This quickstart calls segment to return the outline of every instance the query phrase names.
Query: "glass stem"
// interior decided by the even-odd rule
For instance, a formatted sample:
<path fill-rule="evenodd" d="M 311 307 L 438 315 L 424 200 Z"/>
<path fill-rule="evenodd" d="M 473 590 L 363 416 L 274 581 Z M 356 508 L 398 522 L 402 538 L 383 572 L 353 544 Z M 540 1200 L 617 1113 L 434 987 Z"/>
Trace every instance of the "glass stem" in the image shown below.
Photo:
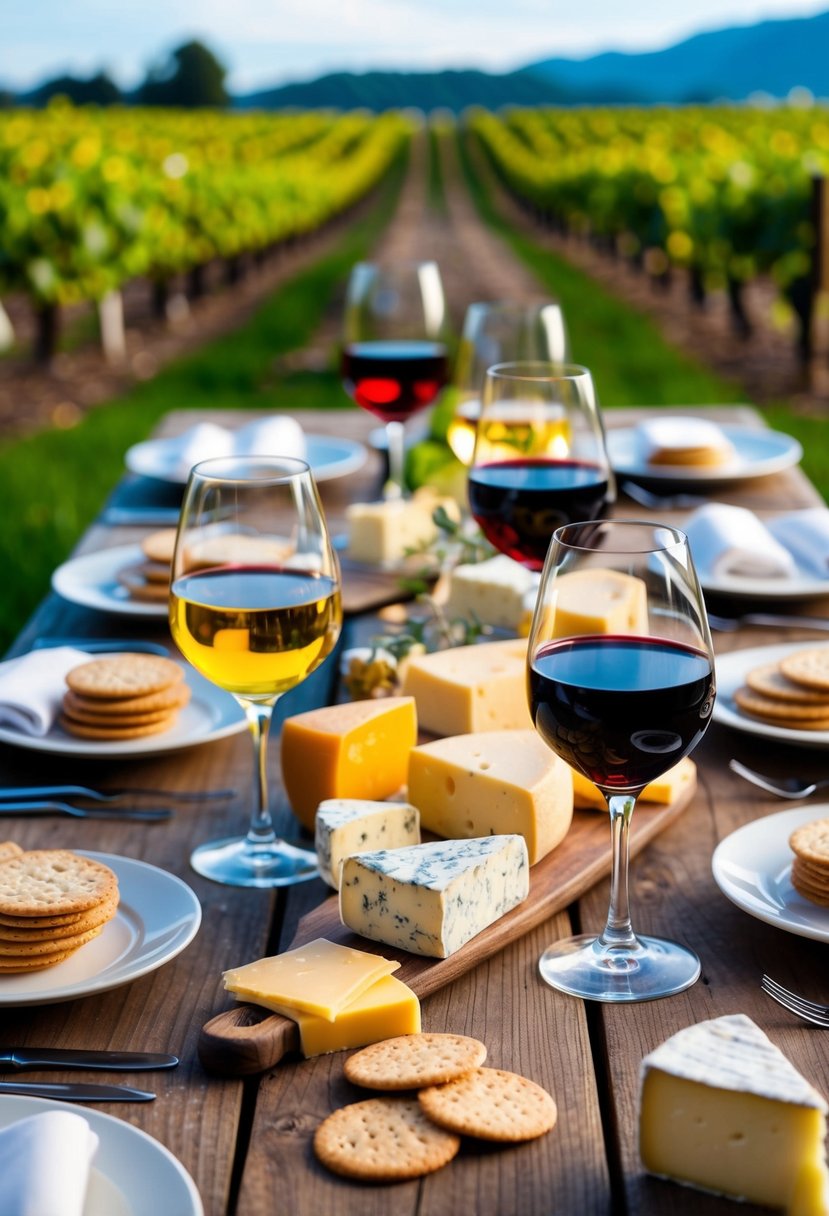
<path fill-rule="evenodd" d="M 277 840 L 270 811 L 267 776 L 267 745 L 274 704 L 275 700 L 263 703 L 244 702 L 244 706 L 249 729 L 253 740 L 256 772 L 256 801 L 247 835 L 247 842 L 252 845 L 271 845 Z"/>
<path fill-rule="evenodd" d="M 389 469 L 388 480 L 384 489 L 384 497 L 388 499 L 405 497 L 405 428 L 403 423 L 399 421 L 388 421 L 386 425 L 387 450 Z"/>
<path fill-rule="evenodd" d="M 608 795 L 612 846 L 612 863 L 610 901 L 606 926 L 599 940 L 604 948 L 633 948 L 638 944 L 631 925 L 629 906 L 628 878 L 629 862 L 629 826 L 635 803 L 635 797 L 631 795 Z"/>

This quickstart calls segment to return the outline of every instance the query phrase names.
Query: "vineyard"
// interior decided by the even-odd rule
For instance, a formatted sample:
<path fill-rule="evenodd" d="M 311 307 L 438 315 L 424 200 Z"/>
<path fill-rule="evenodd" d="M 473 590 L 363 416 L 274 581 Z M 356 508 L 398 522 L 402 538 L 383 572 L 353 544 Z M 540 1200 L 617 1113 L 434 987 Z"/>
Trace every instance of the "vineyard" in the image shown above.
<path fill-rule="evenodd" d="M 813 205 L 814 181 L 829 171 L 829 112 L 818 107 L 772 109 L 691 107 L 670 109 L 513 110 L 502 117 L 478 110 L 468 120 L 506 187 L 541 218 L 563 231 L 584 235 L 613 252 L 639 262 L 656 278 L 678 268 L 687 271 L 692 298 L 701 303 L 710 289 L 727 289 L 737 329 L 749 327 L 742 305 L 742 286 L 757 275 L 769 276 L 801 321 L 801 344 L 807 353 L 813 296 L 813 266 L 817 237 Z"/>

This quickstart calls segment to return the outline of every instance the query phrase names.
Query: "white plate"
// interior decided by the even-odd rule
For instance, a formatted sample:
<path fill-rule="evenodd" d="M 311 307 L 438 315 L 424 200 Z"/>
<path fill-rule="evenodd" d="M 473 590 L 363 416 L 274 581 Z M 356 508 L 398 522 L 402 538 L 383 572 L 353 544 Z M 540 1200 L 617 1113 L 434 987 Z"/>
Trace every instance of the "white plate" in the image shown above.
<path fill-rule="evenodd" d="M 725 484 L 776 473 L 798 463 L 803 455 L 800 443 L 791 436 L 764 428 L 735 425 L 723 425 L 719 428 L 734 446 L 737 455 L 730 463 L 712 467 L 692 466 L 656 466 L 647 462 L 640 447 L 640 437 L 635 427 L 608 429 L 607 442 L 611 464 L 617 474 L 637 480 L 692 486 L 702 482 L 710 485 Z"/>
<path fill-rule="evenodd" d="M 773 814 L 754 821 L 735 831 L 717 845 L 712 860 L 713 876 L 720 889 L 732 902 L 756 918 L 797 935 L 829 943 L 829 909 L 812 903 L 804 898 L 793 888 L 790 875 L 793 856 L 788 844 L 789 835 L 803 824 L 829 815 L 829 805 L 811 805 Z"/>
<path fill-rule="evenodd" d="M 5 726 L 0 726 L 0 742 L 42 752 L 99 759 L 153 755 L 214 741 L 245 730 L 247 724 L 241 708 L 231 695 L 218 688 L 187 664 L 183 664 L 186 680 L 192 691 L 191 701 L 180 711 L 174 726 L 158 734 L 119 741 L 87 739 L 71 735 L 55 724 L 45 736 L 32 736 Z"/>
<path fill-rule="evenodd" d="M 179 878 L 159 868 L 134 859 L 76 849 L 79 854 L 95 859 L 112 869 L 118 878 L 119 904 L 115 917 L 106 924 L 101 934 L 61 963 L 37 972 L 0 975 L 0 1008 L 51 1004 L 113 989 L 153 971 L 179 954 L 195 936 L 201 921 L 201 906 L 194 892 Z"/>
<path fill-rule="evenodd" d="M 716 656 L 716 670 L 717 692 L 713 713 L 714 720 L 743 732 L 771 739 L 780 742 L 790 742 L 803 747 L 816 748 L 826 748 L 829 743 L 829 730 L 797 730 L 751 718 L 739 710 L 734 699 L 734 692 L 745 683 L 745 676 L 750 669 L 769 663 L 776 663 L 786 656 L 799 650 L 829 647 L 829 643 L 801 641 L 735 651 L 725 655 Z"/>
<path fill-rule="evenodd" d="M 169 1213 L 178 1216 L 203 1216 L 203 1205 L 191 1176 L 167 1148 L 144 1132 L 127 1122 L 85 1106 L 81 1113 L 99 1138 L 83 1216 L 141 1216 L 150 1212 Z M 67 1103 L 25 1096 L 2 1095 L 0 1099 L 0 1127 L 5 1128 L 23 1119 L 49 1111 L 72 1111 L 79 1114 L 79 1108 Z"/>
<path fill-rule="evenodd" d="M 122 615 L 166 619 L 168 615 L 168 602 L 166 598 L 160 601 L 142 601 L 135 599 L 119 581 L 118 575 L 124 568 L 146 562 L 146 557 L 139 544 L 108 548 L 71 559 L 58 567 L 52 574 L 52 589 L 66 600 L 100 611 Z"/>
<path fill-rule="evenodd" d="M 703 592 L 728 598 L 771 601 L 794 601 L 818 598 L 829 595 L 829 578 L 822 579 L 800 570 L 793 578 L 763 579 L 740 577 L 714 577 L 704 567 L 696 566 Z"/>
<path fill-rule="evenodd" d="M 316 481 L 321 482 L 348 475 L 361 467 L 367 458 L 367 450 L 364 445 L 356 441 L 344 438 L 306 433 L 306 459 L 312 470 Z M 138 475 L 184 485 L 186 480 L 178 469 L 171 467 L 170 450 L 165 439 L 150 439 L 129 447 L 125 455 L 125 464 L 130 471 Z"/>

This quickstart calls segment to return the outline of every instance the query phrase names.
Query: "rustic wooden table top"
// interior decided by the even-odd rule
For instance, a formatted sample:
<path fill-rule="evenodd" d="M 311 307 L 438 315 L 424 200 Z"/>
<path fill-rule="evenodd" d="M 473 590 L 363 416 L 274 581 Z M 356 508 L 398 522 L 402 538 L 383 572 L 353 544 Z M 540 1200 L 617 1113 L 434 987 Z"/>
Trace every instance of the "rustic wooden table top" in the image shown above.
<path fill-rule="evenodd" d="M 182 805 L 167 824 L 8 819 L 2 833 L 28 847 L 88 848 L 145 860 L 185 879 L 204 908 L 201 929 L 186 951 L 153 973 L 107 993 L 49 1006 L 0 1007 L 0 1037 L 5 1044 L 167 1050 L 181 1055 L 177 1070 L 147 1075 L 158 1097 L 154 1103 L 99 1107 L 149 1133 L 173 1151 L 194 1178 L 208 1216 L 258 1216 L 278 1212 L 349 1214 L 474 1212 L 480 1216 L 625 1213 L 712 1216 L 734 1210 L 732 1204 L 644 1176 L 637 1155 L 638 1072 L 642 1057 L 673 1032 L 694 1022 L 739 1010 L 751 1016 L 824 1094 L 829 1093 L 829 1037 L 791 1017 L 762 994 L 758 984 L 764 970 L 812 997 L 827 1000 L 827 944 L 786 933 L 740 911 L 721 894 L 710 873 L 715 844 L 741 825 L 791 806 L 742 782 L 726 766 L 732 755 L 770 771 L 829 776 L 826 754 L 751 738 L 714 723 L 696 753 L 700 785 L 688 809 L 634 860 L 630 881 L 634 928 L 686 941 L 702 957 L 702 979 L 679 997 L 635 1006 L 586 1004 L 554 992 L 538 979 L 535 962 L 547 943 L 576 929 L 596 932 L 604 925 L 609 885 L 601 881 L 573 906 L 423 1002 L 424 1029 L 472 1034 L 488 1044 L 490 1064 L 523 1073 L 550 1089 L 560 1109 L 556 1130 L 539 1140 L 504 1152 L 464 1148 L 452 1166 L 419 1182 L 369 1188 L 337 1179 L 318 1168 L 311 1151 L 313 1129 L 335 1107 L 361 1096 L 343 1079 L 341 1054 L 282 1064 L 263 1076 L 239 1080 L 207 1075 L 199 1062 L 196 1043 L 203 1024 L 229 1004 L 222 987 L 221 970 L 284 948 L 299 917 L 324 897 L 319 879 L 280 894 L 220 887 L 193 873 L 187 861 L 192 847 L 209 838 L 238 832 L 247 822 L 252 774 L 250 743 L 245 733 L 176 753 L 125 761 L 81 760 L 0 747 L 5 784 L 65 780 L 197 790 L 233 785 L 240 793 L 231 802 Z M 19 654 L 44 637 L 152 639 L 169 642 L 166 623 L 105 615 L 48 594 L 13 648 Z M 813 505 L 821 500 L 799 468 L 717 490 L 718 499 L 769 511 Z M 393 579 L 345 569 L 346 638 L 366 629 L 364 614 L 396 597 Z M 359 473 L 320 486 L 334 533 L 347 502 L 377 495 L 382 465 L 373 451 Z M 128 476 L 107 505 L 134 508 L 175 504 L 178 489 Z M 358 411 L 301 414 L 306 430 L 366 439 L 373 422 Z M 714 637 L 718 653 L 774 642 L 815 638 L 804 629 L 747 629 Z M 81 553 L 135 540 L 151 529 L 148 525 L 108 526 L 105 511 L 78 546 Z M 283 715 L 334 696 L 331 663 L 283 702 Z M 279 784 L 275 736 L 270 765 L 278 831 L 297 834 Z M 703 411 L 719 420 L 761 425 L 756 414 L 743 406 Z M 194 420 L 181 411 L 166 418 L 162 433 L 173 434 Z M 609 410 L 608 426 L 631 424 L 638 411 Z M 640 517 L 647 512 L 621 498 L 616 514 Z M 158 1216 L 177 1216 L 158 1195 Z M 826 613 L 826 602 L 808 605 L 807 612 Z M 71 1074 L 49 1073 L 43 1079 L 72 1080 Z M 684 513 L 671 510 L 665 517 L 680 523 Z M 241 424 L 244 414 L 215 418 Z"/>

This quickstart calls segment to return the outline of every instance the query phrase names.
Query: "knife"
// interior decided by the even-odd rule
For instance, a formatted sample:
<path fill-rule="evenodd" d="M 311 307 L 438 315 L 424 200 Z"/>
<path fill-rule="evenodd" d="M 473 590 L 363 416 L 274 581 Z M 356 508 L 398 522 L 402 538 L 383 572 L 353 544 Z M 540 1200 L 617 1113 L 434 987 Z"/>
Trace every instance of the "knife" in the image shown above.
<path fill-rule="evenodd" d="M 68 1101 L 90 1102 L 111 1101 L 150 1101 L 156 1099 L 154 1093 L 123 1086 L 81 1083 L 0 1082 L 0 1094 L 9 1094 L 31 1096 Z"/>
<path fill-rule="evenodd" d="M 153 1053 L 40 1048 L 0 1049 L 0 1072 L 15 1072 L 28 1069 L 51 1068 L 75 1069 L 73 1068 L 142 1071 L 174 1068 L 179 1062 L 178 1057 L 164 1053 Z"/>

